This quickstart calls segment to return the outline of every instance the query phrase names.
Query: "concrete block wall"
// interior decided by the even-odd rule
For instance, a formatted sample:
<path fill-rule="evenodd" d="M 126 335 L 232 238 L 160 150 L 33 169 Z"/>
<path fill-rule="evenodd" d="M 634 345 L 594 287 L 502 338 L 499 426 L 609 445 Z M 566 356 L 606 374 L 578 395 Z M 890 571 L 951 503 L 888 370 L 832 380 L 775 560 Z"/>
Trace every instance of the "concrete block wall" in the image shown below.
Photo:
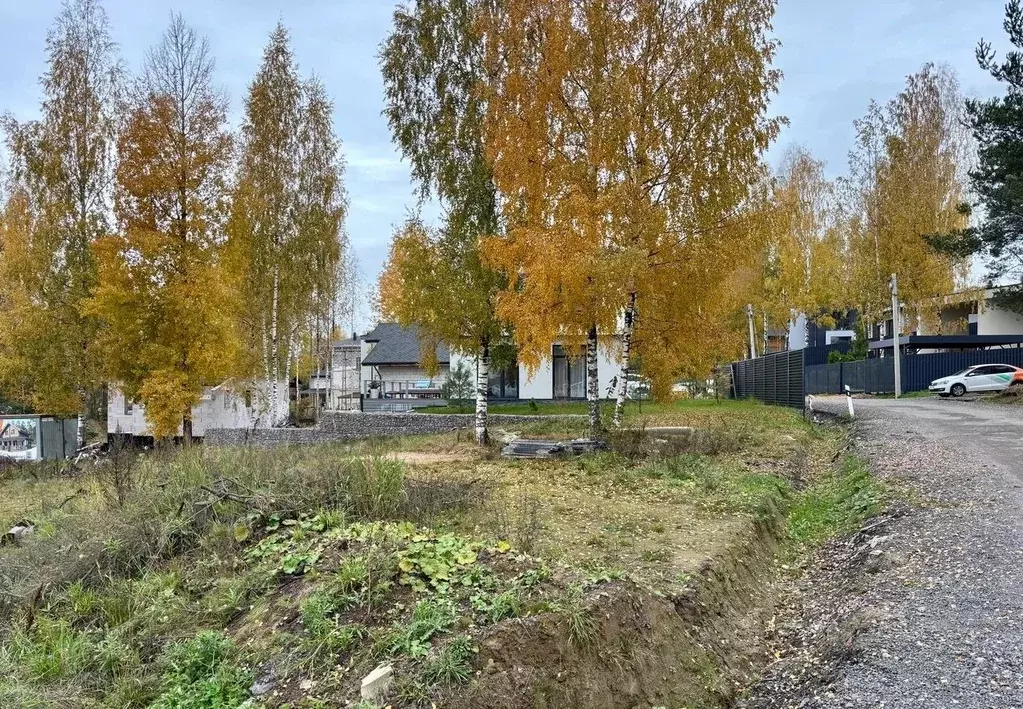
<path fill-rule="evenodd" d="M 224 446 L 251 445 L 263 447 L 339 442 L 369 438 L 432 434 L 473 428 L 475 417 L 471 414 L 368 413 L 364 412 L 333 412 L 325 415 L 317 428 L 242 429 L 211 429 L 206 431 L 204 441 L 205 445 Z M 585 423 L 587 417 L 579 415 L 538 416 L 497 414 L 489 417 L 490 427 L 512 427 L 523 424 L 545 422 Z"/>

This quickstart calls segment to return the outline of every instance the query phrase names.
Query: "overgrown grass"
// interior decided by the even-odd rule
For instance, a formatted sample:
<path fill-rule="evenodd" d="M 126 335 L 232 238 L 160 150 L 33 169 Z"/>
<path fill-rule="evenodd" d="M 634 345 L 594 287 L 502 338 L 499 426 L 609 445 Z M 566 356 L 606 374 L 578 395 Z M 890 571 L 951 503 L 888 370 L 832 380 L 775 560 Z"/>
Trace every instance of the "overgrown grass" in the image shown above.
<path fill-rule="evenodd" d="M 863 522 L 881 511 L 889 492 L 879 480 L 872 476 L 865 462 L 857 456 L 847 456 L 840 469 L 816 481 L 797 496 L 793 503 L 788 516 L 788 528 L 790 537 L 800 544 L 815 544 L 857 529 Z"/>
<path fill-rule="evenodd" d="M 474 454 L 456 466 L 450 459 L 413 470 L 387 448 L 468 451 L 455 435 L 269 450 L 196 448 L 143 455 L 116 471 L 100 469 L 69 482 L 21 470 L 0 481 L 0 516 L 33 520 L 38 532 L 19 546 L 0 549 L 0 706 L 52 706 L 226 708 L 246 700 L 251 682 L 271 668 L 282 694 L 268 705 L 314 706 L 298 688 L 308 678 L 330 695 L 352 700 L 352 681 L 385 660 L 399 667 L 398 699 L 425 705 L 464 690 L 477 671 L 477 645 L 488 626 L 511 618 L 550 613 L 573 647 L 583 651 L 599 644 L 600 617 L 593 612 L 593 586 L 627 575 L 665 591 L 753 516 L 777 513 L 779 502 L 790 498 L 804 449 L 825 440 L 792 412 L 744 402 L 702 402 L 644 406 L 631 441 L 618 442 L 620 450 L 562 462 L 499 462 Z M 677 437 L 645 430 L 656 425 L 697 427 Z M 816 510 L 806 492 L 795 501 Z"/>
<path fill-rule="evenodd" d="M 207 631 L 199 634 L 193 639 L 172 645 L 168 648 L 162 661 L 165 666 L 161 693 L 151 705 L 152 709 L 215 709 L 241 706 L 249 697 L 248 689 L 252 681 L 251 674 L 233 663 L 234 647 L 231 641 L 219 633 Z"/>

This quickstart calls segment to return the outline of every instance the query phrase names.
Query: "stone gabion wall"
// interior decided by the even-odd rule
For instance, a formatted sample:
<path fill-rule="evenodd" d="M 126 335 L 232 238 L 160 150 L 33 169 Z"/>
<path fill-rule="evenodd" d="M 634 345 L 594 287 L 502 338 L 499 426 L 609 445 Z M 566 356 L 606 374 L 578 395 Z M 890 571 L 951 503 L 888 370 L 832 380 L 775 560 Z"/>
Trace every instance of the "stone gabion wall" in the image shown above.
<path fill-rule="evenodd" d="M 317 428 L 239 429 L 208 429 L 204 438 L 205 444 L 220 446 L 249 445 L 264 447 L 336 442 L 369 438 L 432 434 L 472 428 L 475 422 L 474 414 L 367 413 L 363 412 L 340 412 L 325 415 Z M 584 423 L 587 417 L 576 415 L 536 416 L 522 415 L 494 414 L 488 417 L 490 426 L 499 427 L 546 422 Z"/>

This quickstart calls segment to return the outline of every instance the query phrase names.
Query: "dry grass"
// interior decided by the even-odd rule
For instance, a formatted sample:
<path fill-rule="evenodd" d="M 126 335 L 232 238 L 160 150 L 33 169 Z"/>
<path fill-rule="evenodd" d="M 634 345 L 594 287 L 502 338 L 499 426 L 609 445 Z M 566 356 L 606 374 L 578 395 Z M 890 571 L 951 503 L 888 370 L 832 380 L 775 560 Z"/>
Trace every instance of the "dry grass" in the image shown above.
<path fill-rule="evenodd" d="M 268 658 L 279 658 L 290 687 L 278 700 L 302 707 L 301 679 L 312 678 L 321 686 L 337 681 L 340 693 L 354 686 L 337 668 L 371 666 L 383 651 L 396 653 L 404 677 L 458 683 L 468 676 L 462 628 L 438 623 L 438 645 L 412 640 L 426 610 L 457 607 L 483 625 L 510 616 L 560 612 L 576 606 L 557 595 L 596 579 L 626 575 L 666 593 L 677 589 L 704 563 L 749 534 L 754 518 L 771 513 L 806 466 L 806 448 L 831 456 L 833 440 L 803 424 L 796 413 L 750 404 L 709 404 L 648 408 L 636 426 L 696 426 L 701 434 L 659 443 L 644 439 L 631 457 L 607 453 L 560 461 L 517 461 L 495 458 L 496 446 L 480 451 L 462 433 L 278 450 L 202 449 L 151 453 L 115 476 L 108 465 L 71 479 L 55 478 L 40 469 L 7 470 L 0 480 L 0 521 L 11 523 L 27 518 L 37 523 L 37 534 L 21 546 L 0 548 L 0 645 L 16 651 L 0 651 L 0 702 L 23 702 L 23 696 L 99 706 L 145 706 L 171 685 L 162 658 L 200 631 L 214 630 L 233 640 L 230 664 L 217 674 L 229 694 Z M 401 585 L 398 558 L 414 558 L 423 570 L 449 553 L 469 561 L 457 571 L 468 585 L 460 592 L 414 591 Z M 379 542 L 352 534 L 340 541 L 327 533 L 359 520 L 407 520 L 422 532 L 408 533 Z M 357 594 L 336 579 L 346 565 L 363 568 Z M 285 535 L 270 556 L 252 555 L 277 533 Z M 428 696 L 428 686 L 407 688 Z"/>

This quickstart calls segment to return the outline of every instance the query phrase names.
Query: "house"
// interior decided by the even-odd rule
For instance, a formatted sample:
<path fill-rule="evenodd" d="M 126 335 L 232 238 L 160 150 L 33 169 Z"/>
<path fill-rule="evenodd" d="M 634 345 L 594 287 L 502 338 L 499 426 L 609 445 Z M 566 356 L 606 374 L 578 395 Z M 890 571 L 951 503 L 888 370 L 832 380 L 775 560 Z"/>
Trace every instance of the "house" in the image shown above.
<path fill-rule="evenodd" d="M 7 422 L 0 430 L 0 455 L 22 454 L 30 448 L 34 446 L 35 440 L 34 432 L 30 432 L 26 427 L 13 422 Z"/>
<path fill-rule="evenodd" d="M 827 327 L 808 319 L 806 315 L 801 313 L 796 316 L 789 326 L 787 339 L 789 351 L 815 347 L 826 347 L 846 342 L 850 342 L 855 339 L 855 324 L 858 318 L 857 312 L 853 310 L 846 313 L 836 313 L 831 315 L 835 322 L 834 327 Z"/>
<path fill-rule="evenodd" d="M 360 337 L 334 343 L 333 362 L 333 400 L 339 409 L 355 391 L 362 395 L 364 410 L 411 408 L 444 404 L 444 386 L 452 370 L 467 366 L 475 377 L 476 358 L 451 352 L 445 343 L 438 344 L 436 351 L 438 372 L 429 374 L 421 362 L 421 342 L 417 326 L 403 327 L 395 323 L 380 323 L 372 331 Z M 553 343 L 550 352 L 535 372 L 529 373 L 524 365 L 516 361 L 503 368 L 492 368 L 489 375 L 489 395 L 492 400 L 535 400 L 539 401 L 585 399 L 585 359 L 582 350 L 573 351 L 561 343 Z M 618 366 L 602 348 L 598 356 L 598 378 L 602 398 L 613 398 L 612 385 L 618 374 Z M 355 387 L 356 366 L 359 373 L 359 387 Z M 357 343 L 361 359 L 354 362 Z"/>
<path fill-rule="evenodd" d="M 447 344 L 438 343 L 435 352 L 438 372 L 429 374 L 421 360 L 422 352 L 418 326 L 404 327 L 396 323 L 381 323 L 361 338 L 361 392 L 366 399 L 433 400 L 442 399 L 442 390 L 450 370 L 451 358 Z"/>
<path fill-rule="evenodd" d="M 1000 287 L 968 289 L 935 299 L 926 309 L 913 309 L 904 304 L 900 307 L 902 345 L 905 350 L 921 354 L 951 350 L 984 349 L 1020 346 L 1023 342 L 1023 316 L 999 305 L 997 297 Z M 855 310 L 845 315 L 835 315 L 836 327 L 827 328 L 810 321 L 800 313 L 789 326 L 789 350 L 813 348 L 819 352 L 834 349 L 847 350 L 850 342 L 856 339 L 855 328 L 859 317 Z M 882 356 L 891 353 L 893 324 L 890 307 L 885 321 L 870 324 L 867 333 L 870 351 Z"/>
<path fill-rule="evenodd" d="M 220 385 L 205 388 L 199 402 L 192 409 L 192 436 L 202 438 L 208 428 L 266 428 L 270 426 L 269 411 L 269 392 L 265 392 L 265 384 L 248 383 L 236 380 L 229 380 Z M 117 387 L 111 387 L 108 392 L 107 423 L 108 435 L 138 438 L 151 438 L 152 433 L 146 418 L 144 406 L 129 399 Z M 288 410 L 289 389 L 287 383 L 281 382 L 278 387 L 278 405 L 283 412 Z M 179 426 L 178 435 L 184 434 Z"/>
<path fill-rule="evenodd" d="M 940 299 L 937 319 L 930 323 L 923 319 L 916 319 L 914 331 L 921 336 L 937 335 L 973 335 L 977 336 L 1006 335 L 1023 335 L 1023 316 L 998 305 L 996 297 L 1001 288 L 997 287 L 980 289 L 970 289 L 946 296 Z M 913 322 L 913 318 L 904 317 L 904 321 Z"/>

